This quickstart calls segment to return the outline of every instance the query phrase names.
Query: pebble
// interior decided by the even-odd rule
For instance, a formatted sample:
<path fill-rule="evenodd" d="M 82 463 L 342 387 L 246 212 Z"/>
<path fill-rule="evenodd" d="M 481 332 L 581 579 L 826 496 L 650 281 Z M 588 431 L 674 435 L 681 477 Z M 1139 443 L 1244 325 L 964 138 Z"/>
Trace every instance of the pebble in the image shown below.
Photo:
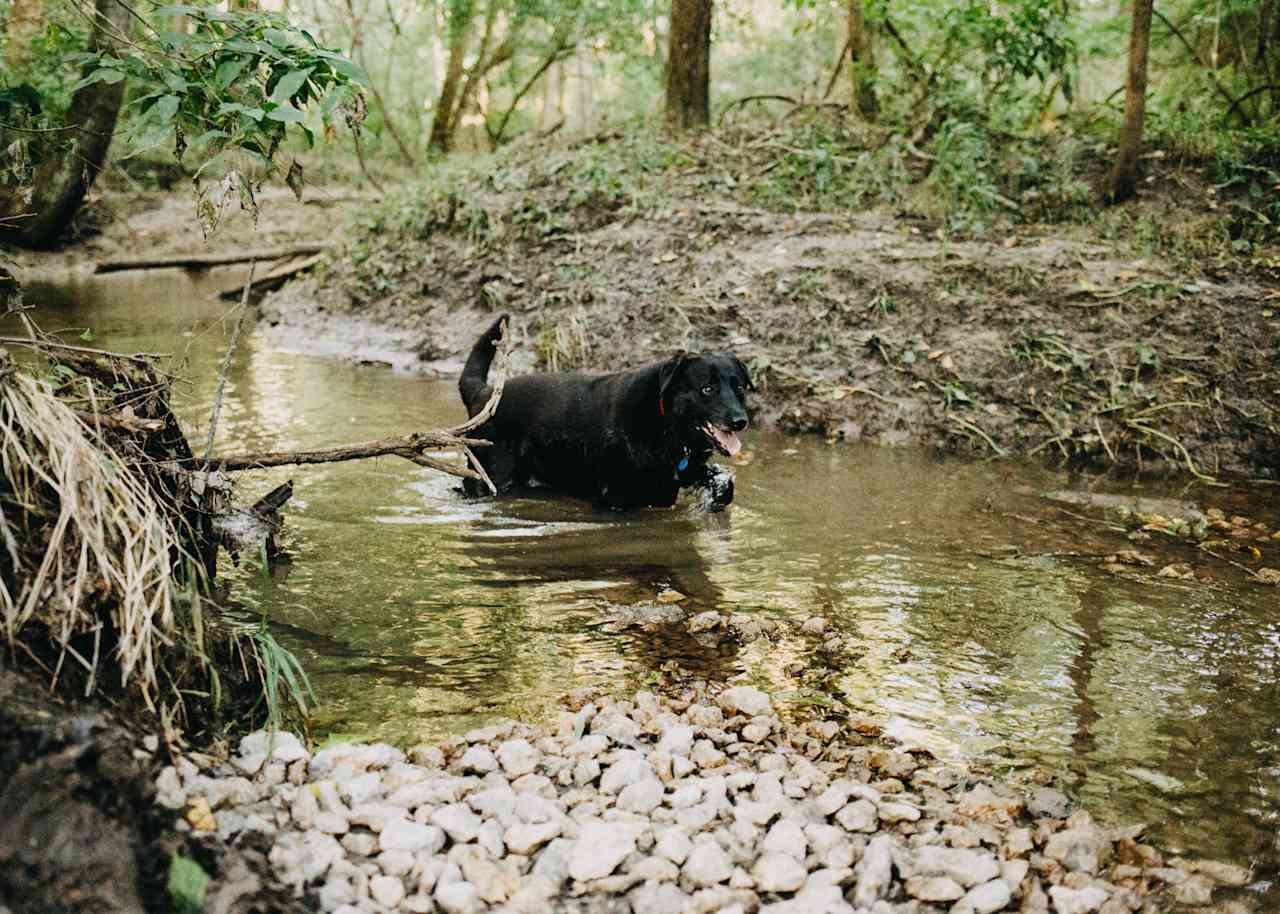
<path fill-rule="evenodd" d="M 199 820 L 226 841 L 252 831 L 270 844 L 269 862 L 280 883 L 299 893 L 310 887 L 320 910 L 468 914 L 497 910 L 526 914 L 572 910 L 590 914 L 629 910 L 636 914 L 840 914 L 948 910 L 953 914 L 990 914 L 1013 906 L 1046 914 L 1121 914 L 1138 905 L 1137 879 L 1153 909 L 1210 903 L 1215 884 L 1242 886 L 1253 878 L 1248 868 L 1225 862 L 1169 859 L 1137 840 L 1138 830 L 1103 830 L 1056 789 L 1035 787 L 1029 795 L 861 736 L 845 743 L 836 720 L 793 726 L 776 717 L 769 695 L 745 684 L 717 691 L 698 685 L 669 700 L 642 692 L 627 700 L 571 698 L 573 708 L 544 729 L 502 721 L 436 747 L 334 745 L 311 754 L 292 734 L 251 734 L 214 776 L 182 757 L 157 773 L 157 804 L 179 818 Z"/>

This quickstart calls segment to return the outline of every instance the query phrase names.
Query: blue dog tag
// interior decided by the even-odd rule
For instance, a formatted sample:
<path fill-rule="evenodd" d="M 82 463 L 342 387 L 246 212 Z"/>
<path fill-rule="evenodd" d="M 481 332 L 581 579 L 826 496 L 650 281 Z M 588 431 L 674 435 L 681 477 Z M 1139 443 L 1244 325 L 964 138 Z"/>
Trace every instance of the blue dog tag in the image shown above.
<path fill-rule="evenodd" d="M 681 472 L 685 470 L 689 464 L 689 460 L 688 456 L 683 456 L 677 465 L 677 472 Z"/>

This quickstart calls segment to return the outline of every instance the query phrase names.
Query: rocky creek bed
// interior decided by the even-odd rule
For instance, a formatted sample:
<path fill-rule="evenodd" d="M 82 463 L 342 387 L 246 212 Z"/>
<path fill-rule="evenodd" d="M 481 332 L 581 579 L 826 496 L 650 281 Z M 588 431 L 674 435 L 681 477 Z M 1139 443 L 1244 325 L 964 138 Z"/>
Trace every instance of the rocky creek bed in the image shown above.
<path fill-rule="evenodd" d="M 873 723 L 862 719 L 793 721 L 781 717 L 770 696 L 748 684 L 715 690 L 697 682 L 663 698 L 643 691 L 623 700 L 573 694 L 558 718 L 541 727 L 506 720 L 440 744 L 403 751 L 389 745 L 334 744 L 311 752 L 292 734 L 257 732 L 240 741 L 239 753 L 219 763 L 206 756 L 182 757 L 159 774 L 156 799 L 178 818 L 178 828 L 235 845 L 269 846 L 271 875 L 310 908 L 331 912 L 574 912 L 834 914 L 853 911 L 982 914 L 1003 910 L 1065 914 L 1152 912 L 1212 904 L 1215 911 L 1246 911 L 1250 870 L 1227 863 L 1171 857 L 1142 841 L 1142 826 L 1105 828 L 1048 784 L 1023 790 L 982 777 L 885 738 Z"/>

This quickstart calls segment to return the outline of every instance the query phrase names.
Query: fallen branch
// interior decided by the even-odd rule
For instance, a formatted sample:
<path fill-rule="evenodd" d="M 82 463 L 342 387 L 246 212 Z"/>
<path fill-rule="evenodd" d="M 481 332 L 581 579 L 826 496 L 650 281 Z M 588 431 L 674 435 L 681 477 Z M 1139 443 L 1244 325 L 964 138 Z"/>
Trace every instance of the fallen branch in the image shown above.
<path fill-rule="evenodd" d="M 479 480 L 495 495 L 497 490 L 471 449 L 491 445 L 491 441 L 469 437 L 467 433 L 480 426 L 491 417 L 497 408 L 505 386 L 507 367 L 506 329 L 504 324 L 503 335 L 494 343 L 498 350 L 493 373 L 492 389 L 489 399 L 479 412 L 467 421 L 450 429 L 421 432 L 386 438 L 360 444 L 323 449 L 242 454 L 219 457 L 192 458 L 179 462 L 183 468 L 192 470 L 233 472 L 289 465 L 303 465 L 341 462 L 385 456 L 397 456 L 417 464 L 458 477 Z M 425 452 L 440 449 L 462 450 L 470 466 L 457 464 L 430 456 Z"/>
<path fill-rule="evenodd" d="M 131 270 L 172 268 L 205 269 L 216 266 L 256 261 L 269 262 L 304 255 L 317 254 L 331 247 L 330 242 L 308 242 L 290 246 L 219 254 L 207 254 L 193 253 L 132 258 L 122 258 L 100 261 L 96 264 L 94 272 L 98 274 Z"/>
<path fill-rule="evenodd" d="M 323 254 L 316 254 L 300 259 L 287 261 L 253 280 L 250 287 L 252 293 L 257 294 L 276 288 L 287 279 L 313 268 L 323 259 Z M 240 296 L 243 290 L 242 283 L 223 289 L 218 294 L 221 299 L 234 299 Z"/>

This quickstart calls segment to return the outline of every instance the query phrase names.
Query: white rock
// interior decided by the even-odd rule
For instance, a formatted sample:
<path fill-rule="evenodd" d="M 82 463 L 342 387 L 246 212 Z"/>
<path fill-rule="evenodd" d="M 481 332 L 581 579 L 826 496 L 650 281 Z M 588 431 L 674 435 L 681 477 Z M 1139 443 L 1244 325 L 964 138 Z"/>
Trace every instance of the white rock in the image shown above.
<path fill-rule="evenodd" d="M 583 737 L 567 745 L 564 750 L 565 755 L 572 758 L 594 758 L 607 750 L 609 745 L 609 738 L 601 734 L 593 734 Z"/>
<path fill-rule="evenodd" d="M 729 879 L 733 870 L 732 862 L 724 850 L 715 839 L 708 836 L 703 836 L 693 843 L 693 847 L 682 867 L 683 876 L 694 886 L 703 887 L 716 885 Z"/>
<path fill-rule="evenodd" d="M 389 876 L 404 876 L 412 870 L 416 861 L 415 855 L 409 851 L 401 850 L 388 850 L 382 852 L 377 858 L 376 862 L 383 873 Z"/>
<path fill-rule="evenodd" d="M 677 865 L 683 864 L 688 857 L 692 849 L 692 842 L 687 833 L 679 827 L 668 827 L 659 834 L 655 846 L 655 853 Z"/>
<path fill-rule="evenodd" d="M 437 885 L 434 895 L 435 901 L 446 914 L 481 914 L 487 907 L 475 886 L 465 881 L 456 881 Z"/>
<path fill-rule="evenodd" d="M 476 837 L 477 844 L 482 848 L 494 859 L 502 859 L 506 853 L 506 846 L 503 838 L 504 826 L 494 819 L 482 822 Z M 485 895 L 483 888 L 481 887 L 482 896 Z"/>
<path fill-rule="evenodd" d="M 459 768 L 464 773 L 472 772 L 481 774 L 485 774 L 498 769 L 498 761 L 490 750 L 483 746 L 475 745 L 468 748 L 459 762 Z"/>
<path fill-rule="evenodd" d="M 749 717 L 754 717 L 772 713 L 772 705 L 769 696 L 760 690 L 750 686 L 739 686 L 725 690 L 719 695 L 718 700 L 720 706 L 732 712 L 741 713 Z"/>
<path fill-rule="evenodd" d="M 429 818 L 430 823 L 440 828 L 456 843 L 466 843 L 475 839 L 483 822 L 464 804 L 450 804 L 434 811 Z"/>
<path fill-rule="evenodd" d="M 726 761 L 726 754 L 717 748 L 710 740 L 704 739 L 695 740 L 692 756 L 693 761 L 700 769 L 713 769 L 724 765 Z"/>
<path fill-rule="evenodd" d="M 704 791 L 701 783 L 694 782 L 676 782 L 680 785 L 671 796 L 667 798 L 668 805 L 675 809 L 682 809 L 696 804 L 701 801 Z"/>
<path fill-rule="evenodd" d="M 1108 893 L 1102 888 L 1095 886 L 1089 886 L 1083 889 L 1075 890 L 1062 886 L 1052 886 L 1048 890 L 1056 914 L 1089 914 L 1099 909 L 1108 897 Z"/>
<path fill-rule="evenodd" d="M 402 820 L 393 820 L 386 823 L 379 835 L 378 844 L 384 850 L 402 850 L 413 852 L 425 849 L 432 843 L 433 831 L 429 826 Z"/>
<path fill-rule="evenodd" d="M 369 880 L 369 891 L 374 900 L 385 907 L 390 908 L 398 907 L 405 896 L 403 882 L 397 877 L 378 875 Z"/>
<path fill-rule="evenodd" d="M 800 824 L 793 820 L 783 819 L 774 824 L 764 839 L 762 846 L 762 851 L 786 854 L 798 860 L 804 860 L 808 849 L 808 841 Z"/>
<path fill-rule="evenodd" d="M 670 753 L 672 755 L 688 755 L 691 751 L 695 735 L 694 727 L 684 724 L 676 724 L 667 727 L 662 731 L 662 735 L 657 746 L 658 750 Z"/>
<path fill-rule="evenodd" d="M 569 858 L 568 874 L 579 882 L 606 877 L 636 848 L 636 829 L 626 824 L 591 821 L 583 824 Z"/>
<path fill-rule="evenodd" d="M 261 730 L 249 734 L 242 739 L 239 748 L 239 753 L 242 757 L 260 755 L 271 760 L 283 762 L 287 764 L 297 760 L 310 758 L 310 754 L 296 735 L 287 731 L 275 731 Z"/>
<path fill-rule="evenodd" d="M 403 808 L 383 803 L 366 803 L 352 807 L 347 817 L 352 825 L 362 825 L 376 832 L 381 832 L 389 821 L 407 821 L 407 811 Z"/>
<path fill-rule="evenodd" d="M 847 804 L 837 812 L 835 818 L 837 822 L 847 830 L 853 832 L 874 833 L 878 828 L 878 814 L 875 805 L 866 799 L 859 799 Z"/>
<path fill-rule="evenodd" d="M 853 904 L 858 907 L 870 908 L 879 899 L 885 897 L 891 884 L 892 868 L 892 839 L 886 835 L 878 835 L 870 841 L 862 858 L 855 869 L 856 883 L 853 895 Z"/>
<path fill-rule="evenodd" d="M 680 914 L 691 909 L 691 899 L 675 885 L 669 882 L 660 883 L 649 881 L 633 889 L 626 897 L 634 914 Z"/>
<path fill-rule="evenodd" d="M 760 743 L 770 735 L 771 727 L 768 723 L 757 723 L 753 722 L 743 727 L 741 734 L 744 741 L 752 743 Z"/>
<path fill-rule="evenodd" d="M 922 817 L 919 809 L 909 804 L 896 802 L 881 802 L 878 807 L 878 814 L 882 822 L 893 823 L 904 821 L 917 821 Z"/>
<path fill-rule="evenodd" d="M 498 748 L 496 753 L 497 759 L 503 770 L 509 777 L 514 778 L 533 772 L 537 767 L 541 754 L 525 739 L 515 739 L 503 742 Z"/>
<path fill-rule="evenodd" d="M 648 813 L 662 804 L 664 788 L 661 782 L 655 778 L 648 778 L 628 785 L 619 793 L 616 805 L 618 809 L 639 813 Z"/>
<path fill-rule="evenodd" d="M 617 794 L 627 786 L 648 779 L 656 779 L 656 775 L 641 753 L 629 750 L 618 753 L 618 759 L 605 770 L 600 781 L 600 792 L 607 794 Z"/>
<path fill-rule="evenodd" d="M 378 840 L 376 835 L 368 832 L 349 832 L 341 838 L 341 845 L 351 854 L 363 857 L 373 856 L 378 847 Z"/>
<path fill-rule="evenodd" d="M 807 871 L 802 862 L 788 853 L 766 852 L 758 859 L 751 872 L 757 888 L 767 892 L 794 892 L 801 888 L 805 882 Z"/>
<path fill-rule="evenodd" d="M 557 837 L 561 834 L 562 828 L 559 822 L 545 822 L 536 824 L 514 824 L 505 831 L 503 838 L 507 848 L 512 853 L 526 855 L 531 854 L 544 844 Z"/>
<path fill-rule="evenodd" d="M 335 813 L 327 812 L 321 812 L 315 816 L 314 826 L 317 830 L 327 834 L 338 835 L 344 834 L 350 829 L 346 818 Z"/>
<path fill-rule="evenodd" d="M 1011 891 L 1003 879 L 995 879 L 971 888 L 951 909 L 951 914 L 992 914 L 1004 907 L 1012 900 Z"/>
<path fill-rule="evenodd" d="M 505 783 L 500 787 L 471 793 L 466 799 L 467 804 L 476 812 L 485 818 L 496 819 L 505 825 L 514 823 L 517 795 Z"/>
<path fill-rule="evenodd" d="M 564 815 L 556 802 L 534 794 L 521 794 L 517 796 L 514 812 L 517 820 L 524 823 L 533 824 L 561 819 Z"/>
<path fill-rule="evenodd" d="M 905 890 L 909 896 L 927 902 L 945 902 L 956 901 L 964 896 L 965 890 L 957 881 L 944 876 L 914 876 L 905 881 Z"/>
<path fill-rule="evenodd" d="M 290 814 L 297 828 L 307 830 L 313 826 L 316 817 L 320 811 L 319 804 L 315 794 L 309 786 L 304 785 L 296 794 L 290 808 Z"/>
<path fill-rule="evenodd" d="M 945 876 L 956 881 L 966 888 L 996 879 L 1001 874 L 994 855 L 982 851 L 960 848 L 953 848 L 936 845 L 927 845 L 916 849 L 900 868 L 905 869 L 905 876 Z"/>
<path fill-rule="evenodd" d="M 430 770 L 439 770 L 444 768 L 445 758 L 442 750 L 434 746 L 422 745 L 409 749 L 409 759 L 414 764 Z"/>
<path fill-rule="evenodd" d="M 465 882 L 472 884 L 482 900 L 492 903 L 500 903 L 505 901 L 518 889 L 519 875 L 512 867 L 490 860 L 478 846 L 466 849 L 459 862 L 462 870 Z"/>

